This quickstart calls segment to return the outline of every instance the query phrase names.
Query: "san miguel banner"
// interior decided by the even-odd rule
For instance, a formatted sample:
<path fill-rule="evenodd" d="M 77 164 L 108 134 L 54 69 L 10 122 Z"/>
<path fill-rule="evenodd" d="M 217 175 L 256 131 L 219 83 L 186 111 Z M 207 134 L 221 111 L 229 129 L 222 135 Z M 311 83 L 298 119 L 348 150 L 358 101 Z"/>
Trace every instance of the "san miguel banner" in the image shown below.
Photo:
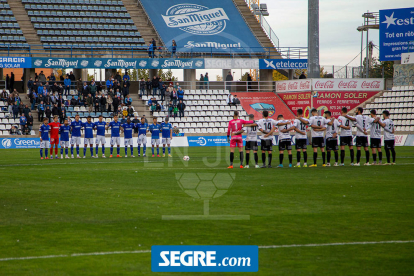
<path fill-rule="evenodd" d="M 372 97 L 379 93 L 379 91 L 328 91 L 324 92 L 317 92 L 313 98 L 310 92 L 298 92 L 278 93 L 278 94 L 284 102 L 293 112 L 295 114 L 298 109 L 304 109 L 305 117 L 308 118 L 312 106 L 319 111 L 324 111 L 328 110 L 331 111 L 333 116 L 339 116 L 342 108 L 346 107 L 350 110 L 358 106 Z"/>
<path fill-rule="evenodd" d="M 294 115 L 278 96 L 272 92 L 248 92 L 244 93 L 232 93 L 233 97 L 236 94 L 239 99 L 244 110 L 249 114 L 254 114 L 256 119 L 262 119 L 262 112 L 265 110 L 269 111 L 269 117 L 273 119 L 277 119 L 277 116 L 281 114 L 283 115 L 285 119 L 293 119 Z"/>
<path fill-rule="evenodd" d="M 299 80 L 294 80 L 280 81 L 276 82 L 276 92 L 288 92 L 311 91 L 312 80 L 310 79 L 297 79 Z"/>

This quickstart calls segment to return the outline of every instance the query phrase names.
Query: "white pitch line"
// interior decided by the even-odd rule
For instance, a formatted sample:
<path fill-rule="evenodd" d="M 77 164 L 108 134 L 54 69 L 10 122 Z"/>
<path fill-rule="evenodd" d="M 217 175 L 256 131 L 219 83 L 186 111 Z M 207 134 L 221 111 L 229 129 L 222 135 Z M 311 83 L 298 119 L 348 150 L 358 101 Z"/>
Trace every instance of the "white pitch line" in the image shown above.
<path fill-rule="evenodd" d="M 68 257 L 91 256 L 109 255 L 120 254 L 136 254 L 151 253 L 151 250 L 138 250 L 134 251 L 122 251 L 102 252 L 80 253 L 67 254 L 59 255 L 31 256 L 23 257 L 18 257 L 0 258 L 0 262 L 2 261 L 23 260 L 40 259 L 63 258 Z M 414 243 L 414 240 L 400 241 L 377 241 L 355 242 L 332 243 L 316 244 L 299 244 L 283 245 L 279 245 L 257 246 L 261 249 L 291 248 L 294 247 L 315 247 L 332 246 L 355 245 L 385 244 L 399 244 Z"/>

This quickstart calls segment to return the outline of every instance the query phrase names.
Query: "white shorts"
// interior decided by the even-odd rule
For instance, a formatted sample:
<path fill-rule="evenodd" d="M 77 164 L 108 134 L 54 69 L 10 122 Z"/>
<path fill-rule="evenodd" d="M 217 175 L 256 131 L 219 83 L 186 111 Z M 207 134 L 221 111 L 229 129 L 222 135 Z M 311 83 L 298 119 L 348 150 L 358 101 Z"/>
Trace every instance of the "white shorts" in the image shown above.
<path fill-rule="evenodd" d="M 138 140 L 137 141 L 139 145 L 143 144 L 144 146 L 147 142 L 147 138 L 145 134 L 142 134 L 138 136 Z"/>
<path fill-rule="evenodd" d="M 162 144 L 165 145 L 165 144 L 170 145 L 171 143 L 171 138 L 162 138 Z"/>
<path fill-rule="evenodd" d="M 129 139 L 124 139 L 124 146 L 133 146 L 133 139 L 131 138 Z"/>
<path fill-rule="evenodd" d="M 155 146 L 155 145 L 159 145 L 160 144 L 160 140 L 158 139 L 151 139 L 151 144 Z"/>
<path fill-rule="evenodd" d="M 46 148 L 48 149 L 50 146 L 50 141 L 43 141 L 40 143 L 40 147 L 41 149 Z"/>
<path fill-rule="evenodd" d="M 97 145 L 99 145 L 101 143 L 102 145 L 106 145 L 104 144 L 106 143 L 105 136 L 96 136 L 95 143 Z"/>
<path fill-rule="evenodd" d="M 71 141 L 71 145 L 76 145 L 74 144 L 79 145 L 81 144 L 81 137 L 76 137 L 72 136 Z"/>
<path fill-rule="evenodd" d="M 84 145 L 89 145 L 93 144 L 93 138 L 84 138 Z"/>
<path fill-rule="evenodd" d="M 115 145 L 116 144 L 118 146 L 122 145 L 120 143 L 120 137 L 111 137 L 111 146 Z"/>
<path fill-rule="evenodd" d="M 60 146 L 63 148 L 64 147 L 68 148 L 70 143 L 68 142 L 70 141 L 60 141 Z"/>

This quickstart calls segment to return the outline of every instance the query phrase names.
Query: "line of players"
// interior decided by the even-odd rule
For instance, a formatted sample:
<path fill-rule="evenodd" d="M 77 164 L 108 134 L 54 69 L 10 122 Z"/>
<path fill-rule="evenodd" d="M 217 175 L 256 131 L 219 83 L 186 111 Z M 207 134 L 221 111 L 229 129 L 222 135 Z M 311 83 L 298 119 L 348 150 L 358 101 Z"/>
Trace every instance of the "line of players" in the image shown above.
<path fill-rule="evenodd" d="M 376 110 L 370 110 L 370 116 L 363 115 L 363 108 L 357 108 L 356 116 L 349 116 L 347 108 L 343 107 L 338 119 L 332 117 L 330 111 L 325 111 L 323 116 L 319 116 L 316 109 L 311 110 L 312 116 L 308 119 L 304 118 L 302 109 L 297 110 L 297 116 L 293 122 L 284 119 L 282 115 L 278 115 L 278 121 L 268 118 L 268 111 L 263 111 L 263 119 L 254 122 L 254 115 L 249 115 L 250 122 L 238 118 L 238 112 L 234 112 L 234 119 L 230 121 L 227 134 L 230 145 L 230 169 L 233 169 L 234 151 L 238 146 L 240 154 L 240 168 L 243 168 L 243 145 L 242 134 L 246 133 L 246 164 L 245 168 L 249 168 L 250 151 L 254 152 L 255 168 L 271 168 L 272 158 L 272 148 L 273 134 L 278 128 L 279 134 L 279 168 L 283 168 L 284 151 L 288 151 L 289 167 L 292 167 L 292 149 L 290 132 L 295 131 L 297 158 L 297 167 L 301 167 L 301 152 L 304 159 L 303 167 L 307 167 L 307 141 L 306 128 L 311 126 L 311 131 L 313 154 L 313 164 L 309 167 L 317 167 L 318 148 L 320 148 L 324 167 L 330 166 L 331 154 L 333 150 L 335 161 L 334 166 L 344 166 L 345 152 L 345 147 L 349 147 L 351 166 L 360 166 L 361 149 L 364 148 L 367 162 L 363 165 L 369 166 L 370 155 L 368 141 L 368 130 L 370 134 L 370 145 L 372 152 L 373 161 L 372 165 L 382 165 L 381 133 L 384 129 L 384 147 L 386 152 L 387 162 L 383 165 L 394 165 L 396 160 L 394 131 L 395 131 L 394 123 L 390 118 L 390 113 L 386 110 L 382 112 L 383 120 L 377 115 Z M 258 165 L 258 140 L 257 135 L 258 131 L 262 132 L 261 141 L 262 160 L 263 166 Z M 356 158 L 356 163 L 354 163 L 354 155 L 352 131 L 352 127 L 357 127 L 356 140 L 357 153 Z M 338 164 L 339 158 L 338 136 L 340 140 L 340 163 Z M 268 162 L 266 166 L 266 151 L 268 155 Z M 326 142 L 326 153 L 325 150 L 325 140 Z"/>
<path fill-rule="evenodd" d="M 143 156 L 146 156 L 147 133 L 151 132 L 152 157 L 155 157 L 154 150 L 156 146 L 157 157 L 159 157 L 160 133 L 162 134 L 163 157 L 165 157 L 165 147 L 168 146 L 168 156 L 171 157 L 172 126 L 167 117 L 163 123 L 158 124 L 157 118 L 153 118 L 153 124 L 149 125 L 145 123 L 145 119 L 141 117 L 141 123 L 135 124 L 128 118 L 126 123 L 122 124 L 118 121 L 118 115 L 113 116 L 113 121 L 108 123 L 103 120 L 103 116 L 100 114 L 98 122 L 92 122 L 92 118 L 89 116 L 86 122 L 82 122 L 77 114 L 74 121 L 70 122 L 65 118 L 64 124 L 60 124 L 57 116 L 54 117 L 54 122 L 49 123 L 47 118 L 44 119 L 39 131 L 40 143 L 40 155 L 43 160 L 43 149 L 45 149 L 45 159 L 48 159 L 48 150 L 50 146 L 50 159 L 53 159 L 53 146 L 55 149 L 55 158 L 59 159 L 58 154 L 59 136 L 60 134 L 61 158 L 63 159 L 63 152 L 65 149 L 65 157 L 70 158 L 68 155 L 69 145 L 71 145 L 71 159 L 74 158 L 74 148 L 76 144 L 77 158 L 81 158 L 79 155 L 79 146 L 81 143 L 81 130 L 84 129 L 84 141 L 83 158 L 86 158 L 87 145 L 90 145 L 91 158 L 98 158 L 99 145 L 102 145 L 102 157 L 105 158 L 105 131 L 111 129 L 110 152 L 110 158 L 113 158 L 113 149 L 116 144 L 117 150 L 117 157 L 121 157 L 120 152 L 121 141 L 120 140 L 120 130 L 124 135 L 125 157 L 128 157 L 128 147 L 130 147 L 130 155 L 134 158 L 133 135 L 135 128 L 138 132 L 138 157 L 141 153 L 140 147 L 143 146 Z M 95 141 L 95 156 L 93 150 L 94 130 L 97 130 Z M 71 138 L 69 143 L 69 138 L 71 133 Z"/>

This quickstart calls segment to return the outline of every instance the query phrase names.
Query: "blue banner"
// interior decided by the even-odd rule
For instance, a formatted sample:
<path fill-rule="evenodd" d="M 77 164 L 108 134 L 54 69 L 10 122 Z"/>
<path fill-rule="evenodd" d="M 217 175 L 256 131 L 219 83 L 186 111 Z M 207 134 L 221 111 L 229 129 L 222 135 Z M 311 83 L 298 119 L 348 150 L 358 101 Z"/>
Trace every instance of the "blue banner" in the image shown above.
<path fill-rule="evenodd" d="M 123 59 L 119 58 L 33 58 L 31 68 L 73 68 L 106 69 L 183 69 L 204 69 L 204 59 L 137 59 L 127 58 Z"/>
<path fill-rule="evenodd" d="M 0 138 L 0 149 L 14 149 L 25 148 L 23 149 L 32 148 L 39 148 L 40 146 L 40 138 Z"/>
<path fill-rule="evenodd" d="M 31 57 L 0 57 L 0 68 L 32 68 L 32 61 Z"/>
<path fill-rule="evenodd" d="M 191 147 L 200 147 L 219 146 L 230 146 L 230 145 L 227 141 L 227 136 L 187 136 L 188 141 L 188 145 Z M 273 145 L 278 145 L 278 135 L 275 135 L 273 141 Z M 295 137 L 296 136 L 292 135 L 291 136 L 292 145 L 295 145 Z M 260 136 L 258 136 L 258 144 L 260 147 Z M 245 143 L 246 137 L 244 136 L 243 135 L 243 141 L 245 145 Z"/>
<path fill-rule="evenodd" d="M 275 70 L 280 69 L 307 69 L 308 65 L 308 60 L 306 59 L 260 59 L 259 62 L 259 69 L 271 69 Z"/>
<path fill-rule="evenodd" d="M 258 272 L 259 261 L 258 258 L 258 246 L 151 246 L 151 262 L 152 272 Z"/>
<path fill-rule="evenodd" d="M 253 52 L 263 52 L 264 50 L 245 22 L 232 0 L 199 0 L 195 1 L 177 0 L 142 0 L 140 1 L 158 33 L 167 47 L 172 47 L 172 40 L 176 40 L 178 52 L 205 52 L 209 53 L 226 52 L 246 53 Z"/>
<path fill-rule="evenodd" d="M 414 52 L 414 7 L 411 8 L 380 10 L 379 17 L 380 15 L 380 61 L 392 61 L 401 59 L 401 53 Z"/>

